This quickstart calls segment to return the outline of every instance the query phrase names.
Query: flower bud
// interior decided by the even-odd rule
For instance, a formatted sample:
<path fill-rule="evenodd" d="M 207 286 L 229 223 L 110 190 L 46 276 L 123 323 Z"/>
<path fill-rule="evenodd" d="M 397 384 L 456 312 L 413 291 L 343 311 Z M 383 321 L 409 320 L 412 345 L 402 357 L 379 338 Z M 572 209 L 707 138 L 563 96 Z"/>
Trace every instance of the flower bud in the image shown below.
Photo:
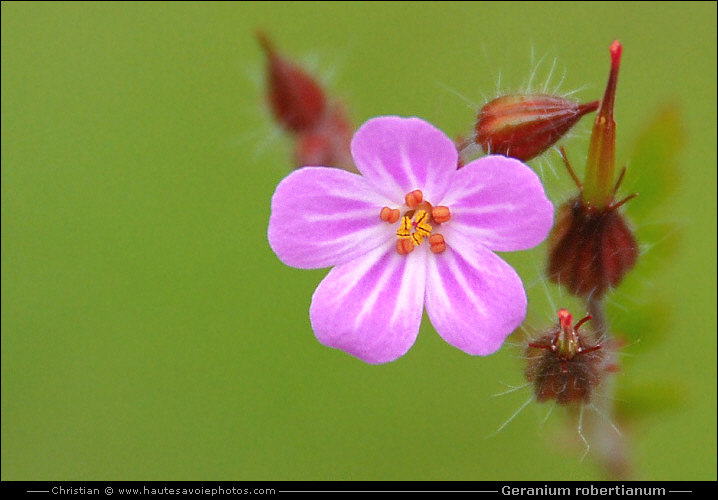
<path fill-rule="evenodd" d="M 475 128 L 476 132 L 475 140 L 487 154 L 500 154 L 527 161 L 538 156 L 552 146 L 562 137 L 586 114 L 598 109 L 599 101 L 582 104 L 557 96 L 541 94 L 531 94 L 527 95 L 516 94 L 499 97 L 484 105 L 479 112 Z"/>
<path fill-rule="evenodd" d="M 313 127 L 321 120 L 326 108 L 326 98 L 323 90 L 317 82 L 299 67 L 278 55 L 272 43 L 264 33 L 258 32 L 257 36 L 267 58 L 268 63 L 267 78 L 267 87 L 269 103 L 275 118 L 282 127 L 297 134 Z"/>
<path fill-rule="evenodd" d="M 294 144 L 294 163 L 296 168 L 307 166 L 324 166 L 341 168 L 353 172 L 358 172 L 351 157 L 350 144 L 354 131 L 354 127 L 342 102 L 330 99 L 314 79 L 294 64 L 279 56 L 267 36 L 259 31 L 258 39 L 267 56 L 268 64 L 268 99 L 275 118 L 282 127 L 293 134 Z"/>
<path fill-rule="evenodd" d="M 600 345 L 591 340 L 589 335 L 579 335 L 578 330 L 583 323 L 592 318 L 588 316 L 572 326 L 572 316 L 564 308 L 558 311 L 559 323 L 535 341 L 529 343 L 526 352 L 528 362 L 525 371 L 526 379 L 533 384 L 536 401 L 541 402 L 554 399 L 558 404 L 589 403 L 593 390 L 601 383 L 603 372 L 612 370 L 605 361 L 605 354 Z"/>

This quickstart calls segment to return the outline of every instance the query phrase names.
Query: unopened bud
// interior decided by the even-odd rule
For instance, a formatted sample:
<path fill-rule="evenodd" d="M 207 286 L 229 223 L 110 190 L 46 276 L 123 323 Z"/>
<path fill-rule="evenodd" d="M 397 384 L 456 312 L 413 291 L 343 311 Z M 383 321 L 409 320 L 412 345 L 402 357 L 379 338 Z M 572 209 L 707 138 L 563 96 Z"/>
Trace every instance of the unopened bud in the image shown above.
<path fill-rule="evenodd" d="M 597 109 L 599 101 L 582 104 L 558 96 L 539 94 L 525 95 L 517 94 L 498 97 L 485 105 L 480 109 L 475 129 L 476 133 L 475 140 L 487 154 L 499 154 L 527 161 L 538 156 L 551 147 L 573 127 L 584 115 Z"/>
<path fill-rule="evenodd" d="M 291 132 L 298 133 L 314 127 L 321 120 L 326 108 L 326 100 L 324 92 L 319 84 L 299 67 L 279 55 L 268 37 L 263 32 L 258 32 L 257 36 L 267 58 L 268 63 L 267 76 L 267 89 L 269 103 L 275 118 L 280 125 Z"/>
<path fill-rule="evenodd" d="M 269 103 L 275 119 L 284 129 L 292 133 L 295 139 L 294 152 L 294 164 L 296 168 L 307 166 L 323 166 L 340 168 L 353 172 L 358 172 L 351 157 L 350 144 L 354 129 L 344 105 L 341 101 L 329 98 L 317 81 L 293 63 L 278 55 L 272 43 L 264 33 L 258 32 L 258 39 L 266 54 L 268 63 L 267 80 L 267 91 Z"/>

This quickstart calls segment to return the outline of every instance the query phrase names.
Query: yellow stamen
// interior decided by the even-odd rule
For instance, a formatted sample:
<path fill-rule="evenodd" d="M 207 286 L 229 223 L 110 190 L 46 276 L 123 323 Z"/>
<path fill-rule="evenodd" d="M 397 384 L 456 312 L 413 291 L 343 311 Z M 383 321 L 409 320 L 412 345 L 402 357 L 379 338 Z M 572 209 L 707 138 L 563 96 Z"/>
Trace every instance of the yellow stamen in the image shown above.
<path fill-rule="evenodd" d="M 401 239 L 408 239 L 411 235 L 412 224 L 411 219 L 407 216 L 403 216 L 401 222 L 401 227 L 397 231 L 397 236 Z"/>
<path fill-rule="evenodd" d="M 432 226 L 427 222 L 429 217 L 427 212 L 423 210 L 417 210 L 412 218 L 406 215 L 402 217 L 401 225 L 396 234 L 400 240 L 408 240 L 412 242 L 415 247 L 422 243 L 423 239 L 431 234 Z"/>
<path fill-rule="evenodd" d="M 415 234 L 420 234 L 422 237 L 431 235 L 432 227 L 428 222 L 428 216 L 427 212 L 423 210 L 420 210 L 415 213 L 414 218 L 416 222 L 416 230 Z"/>

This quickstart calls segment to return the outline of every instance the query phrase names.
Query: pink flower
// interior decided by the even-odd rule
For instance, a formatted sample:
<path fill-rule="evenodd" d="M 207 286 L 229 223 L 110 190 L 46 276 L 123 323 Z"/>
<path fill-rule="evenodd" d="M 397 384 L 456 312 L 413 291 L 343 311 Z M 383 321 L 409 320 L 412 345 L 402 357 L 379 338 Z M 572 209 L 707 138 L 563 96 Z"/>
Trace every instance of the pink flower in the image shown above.
<path fill-rule="evenodd" d="M 280 182 L 272 199 L 268 235 L 270 246 L 285 265 L 306 269 L 335 266 L 317 287 L 310 308 L 310 322 L 319 341 L 373 364 L 390 362 L 405 354 L 417 338 L 424 306 L 436 331 L 448 343 L 472 355 L 488 355 L 499 349 L 505 339 L 525 318 L 527 301 L 522 282 L 515 270 L 493 252 L 529 249 L 545 239 L 553 223 L 553 209 L 536 174 L 520 161 L 502 156 L 486 156 L 457 169 L 457 152 L 451 139 L 422 119 L 389 116 L 370 119 L 357 130 L 350 145 L 354 161 L 361 175 L 327 167 L 304 167 L 293 172 Z"/>

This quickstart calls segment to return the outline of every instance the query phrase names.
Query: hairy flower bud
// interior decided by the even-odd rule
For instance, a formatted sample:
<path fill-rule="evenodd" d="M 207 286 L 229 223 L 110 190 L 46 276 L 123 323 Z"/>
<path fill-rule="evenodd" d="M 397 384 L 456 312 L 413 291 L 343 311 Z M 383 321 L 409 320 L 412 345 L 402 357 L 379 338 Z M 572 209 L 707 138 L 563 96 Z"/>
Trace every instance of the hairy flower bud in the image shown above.
<path fill-rule="evenodd" d="M 487 154 L 500 154 L 527 161 L 538 156 L 552 146 L 572 128 L 584 115 L 597 109 L 599 101 L 582 104 L 557 96 L 542 94 L 515 94 L 498 97 L 480 108 L 475 128 L 476 132 L 475 141 Z"/>
<path fill-rule="evenodd" d="M 340 168 L 353 172 L 358 172 L 351 157 L 350 144 L 354 129 L 343 102 L 330 98 L 313 78 L 293 63 L 278 55 L 268 37 L 264 33 L 258 32 L 258 39 L 266 54 L 268 63 L 267 82 L 267 91 L 269 103 L 275 119 L 282 127 L 293 135 L 294 143 L 294 167 L 299 168 L 305 166 L 328 166 Z"/>

